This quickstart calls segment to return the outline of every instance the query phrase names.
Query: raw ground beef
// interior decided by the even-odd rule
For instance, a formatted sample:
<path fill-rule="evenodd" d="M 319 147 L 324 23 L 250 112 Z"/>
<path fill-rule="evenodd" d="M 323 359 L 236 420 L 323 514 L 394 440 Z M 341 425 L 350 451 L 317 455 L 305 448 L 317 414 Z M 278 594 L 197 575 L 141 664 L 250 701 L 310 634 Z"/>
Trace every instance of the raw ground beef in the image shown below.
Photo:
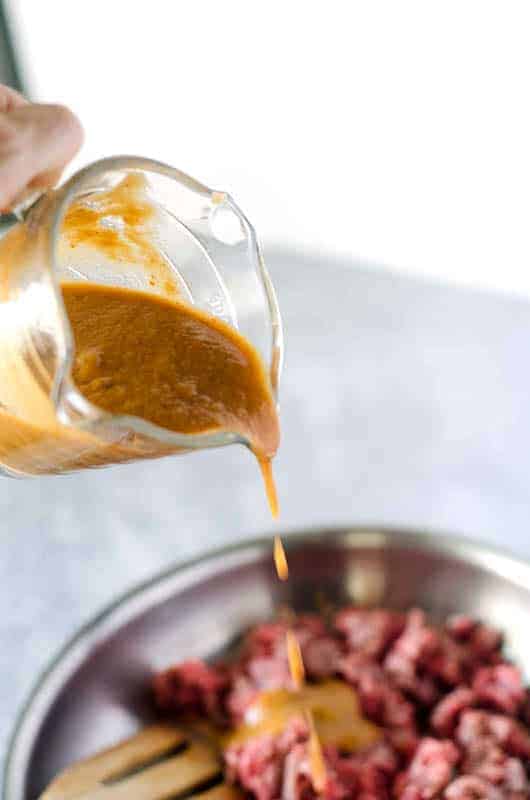
<path fill-rule="evenodd" d="M 502 656 L 502 636 L 493 628 L 462 614 L 449 618 L 443 627 L 432 625 L 421 610 L 411 610 L 408 614 L 381 609 L 369 610 L 346 608 L 339 611 L 328 626 L 319 615 L 302 615 L 294 623 L 309 682 L 338 677 L 356 689 L 364 716 L 381 727 L 382 739 L 363 751 L 351 754 L 324 747 L 328 778 L 323 800 L 530 800 L 530 691 L 524 688 L 520 670 Z M 285 643 L 287 622 L 278 621 L 257 625 L 247 633 L 238 657 L 230 663 L 209 665 L 199 661 L 187 661 L 158 674 L 153 681 L 156 701 L 162 711 L 183 716 L 195 715 L 228 728 L 236 726 L 260 691 L 292 686 Z M 226 777 L 258 800 L 310 800 L 317 796 L 311 781 L 308 754 L 308 729 L 304 719 L 293 718 L 281 736 L 262 736 L 228 748 L 225 753 Z"/>

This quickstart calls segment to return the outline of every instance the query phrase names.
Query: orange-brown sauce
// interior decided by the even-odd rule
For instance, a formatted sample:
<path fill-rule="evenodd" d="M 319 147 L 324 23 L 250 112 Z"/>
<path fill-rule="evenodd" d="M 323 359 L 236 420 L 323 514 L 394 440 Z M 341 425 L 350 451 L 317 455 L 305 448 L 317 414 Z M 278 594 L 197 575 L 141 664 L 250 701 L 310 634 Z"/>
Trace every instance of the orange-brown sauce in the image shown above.
<path fill-rule="evenodd" d="M 321 742 L 314 720 L 314 713 L 310 704 L 304 704 L 305 692 L 303 696 L 305 677 L 305 669 L 300 645 L 293 629 L 289 628 L 286 633 L 286 646 L 289 669 L 294 688 L 298 693 L 304 707 L 300 711 L 305 719 L 309 730 L 308 751 L 310 769 L 313 785 L 318 793 L 322 793 L 326 785 L 327 773 Z M 289 568 L 286 553 L 280 536 L 274 536 L 273 557 L 278 578 L 282 581 L 286 581 L 289 576 Z M 284 724 L 289 720 L 289 698 L 285 699 L 285 695 L 276 695 L 274 701 L 283 713 L 287 714 Z M 286 707 L 281 710 L 282 702 Z M 291 610 L 288 616 L 293 617 Z"/>
<path fill-rule="evenodd" d="M 273 555 L 275 566 L 278 578 L 282 581 L 286 581 L 289 576 L 289 569 L 286 554 L 280 536 L 276 535 L 274 538 Z"/>
<path fill-rule="evenodd" d="M 293 628 L 289 627 L 286 633 L 286 647 L 289 670 L 294 690 L 282 689 L 261 693 L 247 711 L 244 723 L 229 738 L 229 744 L 238 743 L 252 737 L 267 734 L 276 735 L 282 731 L 292 717 L 301 716 L 305 719 L 308 729 L 308 755 L 311 778 L 314 789 L 319 795 L 324 792 L 327 780 L 327 770 L 323 750 L 323 745 L 333 745 L 342 750 L 353 752 L 365 748 L 380 738 L 380 731 L 376 726 L 362 717 L 357 696 L 354 690 L 341 680 L 330 680 L 318 685 L 305 684 L 305 669 L 300 645 Z M 278 535 L 274 537 L 273 556 L 278 578 L 284 581 L 288 579 L 289 572 L 288 560 L 281 539 Z M 289 626 L 293 621 L 294 613 L 288 608 Z"/>
<path fill-rule="evenodd" d="M 306 684 L 295 690 L 280 689 L 261 692 L 254 702 L 248 707 L 243 724 L 225 738 L 225 745 L 241 743 L 251 738 L 267 734 L 276 735 L 282 732 L 289 721 L 294 717 L 311 715 L 317 739 L 323 745 L 332 745 L 344 751 L 355 752 L 372 744 L 380 738 L 380 730 L 372 723 L 363 718 L 356 692 L 344 682 L 339 680 L 329 680 L 319 684 Z"/>
<path fill-rule="evenodd" d="M 295 689 L 299 690 L 303 687 L 305 676 L 305 669 L 300 646 L 295 634 L 292 630 L 288 630 L 286 636 L 286 641 L 287 655 L 290 673 Z"/>
<path fill-rule="evenodd" d="M 262 475 L 267 499 L 272 516 L 275 520 L 279 514 L 279 504 L 275 480 L 274 477 L 271 458 L 267 457 L 261 457 L 258 455 L 258 461 Z"/>
<path fill-rule="evenodd" d="M 62 284 L 63 298 L 75 340 L 74 381 L 85 397 L 96 406 L 115 414 L 134 415 L 174 432 L 192 434 L 232 431 L 238 433 L 249 442 L 272 486 L 273 482 L 270 460 L 277 450 L 279 439 L 279 423 L 268 377 L 260 357 L 251 344 L 227 324 L 186 304 L 143 292 L 82 282 Z M 274 493 L 269 495 L 273 512 L 278 512 Z"/>

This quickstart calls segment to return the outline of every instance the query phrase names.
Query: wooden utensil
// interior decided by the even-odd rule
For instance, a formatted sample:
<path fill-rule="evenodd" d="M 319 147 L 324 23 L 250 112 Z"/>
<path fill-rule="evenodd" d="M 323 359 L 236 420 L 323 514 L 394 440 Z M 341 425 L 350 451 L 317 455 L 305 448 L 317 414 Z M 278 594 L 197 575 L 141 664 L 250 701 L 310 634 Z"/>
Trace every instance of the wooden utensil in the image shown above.
<path fill-rule="evenodd" d="M 176 797 L 191 797 L 195 800 L 240 800 L 242 796 L 238 790 L 222 782 L 222 766 L 219 754 L 214 745 L 184 729 L 167 724 L 158 724 L 143 729 L 141 732 L 110 749 L 103 751 L 92 758 L 75 763 L 59 774 L 41 796 L 40 800 L 153 800 L 169 800 Z"/>

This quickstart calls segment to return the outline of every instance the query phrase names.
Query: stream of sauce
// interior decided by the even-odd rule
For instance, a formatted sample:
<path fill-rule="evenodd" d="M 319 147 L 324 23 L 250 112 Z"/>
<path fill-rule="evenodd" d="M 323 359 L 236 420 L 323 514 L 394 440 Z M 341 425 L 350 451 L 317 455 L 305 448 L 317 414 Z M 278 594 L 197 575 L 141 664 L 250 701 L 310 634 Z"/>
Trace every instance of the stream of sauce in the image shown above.
<path fill-rule="evenodd" d="M 342 680 L 330 680 L 317 684 L 306 684 L 304 678 L 304 670 L 299 645 L 293 633 L 288 631 L 288 651 L 294 689 L 278 689 L 261 692 L 252 704 L 247 708 L 243 723 L 224 738 L 222 744 L 226 747 L 244 743 L 253 737 L 268 736 L 278 736 L 284 731 L 290 720 L 297 716 L 305 719 L 309 730 L 308 749 L 309 764 L 312 783 L 317 793 L 322 794 L 326 788 L 327 772 L 322 746 L 333 746 L 341 751 L 353 753 L 370 746 L 380 739 L 381 733 L 377 726 L 363 718 L 356 692 Z"/>
<path fill-rule="evenodd" d="M 291 628 L 286 633 L 286 647 L 290 673 L 293 684 L 296 690 L 302 689 L 305 679 L 305 669 L 300 646 L 297 637 Z"/>
<path fill-rule="evenodd" d="M 304 715 L 309 731 L 309 761 L 311 777 L 314 788 L 320 794 L 325 790 L 327 774 L 320 736 L 314 721 L 313 687 L 305 687 L 305 669 L 300 645 L 293 630 L 289 628 L 286 633 L 286 646 L 289 669 L 294 688 L 294 695 L 287 690 L 265 693 L 261 696 L 260 701 L 264 707 L 261 714 L 257 713 L 258 719 L 266 720 L 266 724 L 273 727 L 277 724 L 281 725 L 280 730 L 284 728 L 290 718 L 296 713 Z M 289 571 L 287 557 L 280 537 L 276 536 L 274 540 L 273 556 L 277 574 L 280 580 L 284 581 L 288 579 Z M 326 715 L 330 712 L 325 701 Z"/>
<path fill-rule="evenodd" d="M 235 741 L 265 733 L 276 735 L 282 731 L 293 716 L 302 715 L 306 721 L 309 730 L 308 753 L 311 778 L 316 792 L 321 795 L 326 788 L 327 772 L 322 746 L 332 745 L 343 751 L 354 752 L 368 747 L 380 738 L 381 733 L 378 727 L 363 717 L 356 692 L 342 680 L 330 680 L 311 685 L 305 682 L 305 671 L 301 649 L 291 622 L 286 633 L 286 647 L 290 673 L 294 690 L 283 689 L 263 692 L 250 707 L 245 718 L 245 723 L 234 735 Z M 274 538 L 273 556 L 277 574 L 280 580 L 287 580 L 289 573 L 287 557 L 280 536 Z M 294 614 L 290 610 L 286 618 L 293 620 Z"/>
<path fill-rule="evenodd" d="M 286 581 L 289 576 L 289 569 L 286 554 L 280 536 L 276 535 L 274 538 L 273 553 L 273 557 L 278 578 L 282 581 Z"/>
<path fill-rule="evenodd" d="M 272 457 L 265 457 L 254 451 L 261 471 L 268 503 L 273 519 L 277 519 L 279 514 L 279 504 L 276 485 L 272 465 Z"/>

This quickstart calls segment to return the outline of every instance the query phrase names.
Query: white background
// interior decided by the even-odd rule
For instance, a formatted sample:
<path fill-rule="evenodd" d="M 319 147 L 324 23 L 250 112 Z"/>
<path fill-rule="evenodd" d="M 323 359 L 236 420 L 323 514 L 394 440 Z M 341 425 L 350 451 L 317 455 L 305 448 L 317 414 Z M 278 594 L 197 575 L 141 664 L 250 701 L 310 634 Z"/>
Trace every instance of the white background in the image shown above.
<path fill-rule="evenodd" d="M 199 2 L 93 0 L 89 3 L 66 0 L 12 0 L 6 4 L 22 49 L 25 81 L 34 98 L 65 102 L 78 112 L 86 126 L 86 144 L 78 163 L 121 151 L 164 159 L 214 186 L 231 191 L 266 240 L 351 255 L 369 261 L 470 284 L 530 292 L 530 242 L 528 218 L 530 192 L 529 41 L 530 5 L 526 2 L 499 1 L 339 2 L 265 2 L 203 0 Z"/>

